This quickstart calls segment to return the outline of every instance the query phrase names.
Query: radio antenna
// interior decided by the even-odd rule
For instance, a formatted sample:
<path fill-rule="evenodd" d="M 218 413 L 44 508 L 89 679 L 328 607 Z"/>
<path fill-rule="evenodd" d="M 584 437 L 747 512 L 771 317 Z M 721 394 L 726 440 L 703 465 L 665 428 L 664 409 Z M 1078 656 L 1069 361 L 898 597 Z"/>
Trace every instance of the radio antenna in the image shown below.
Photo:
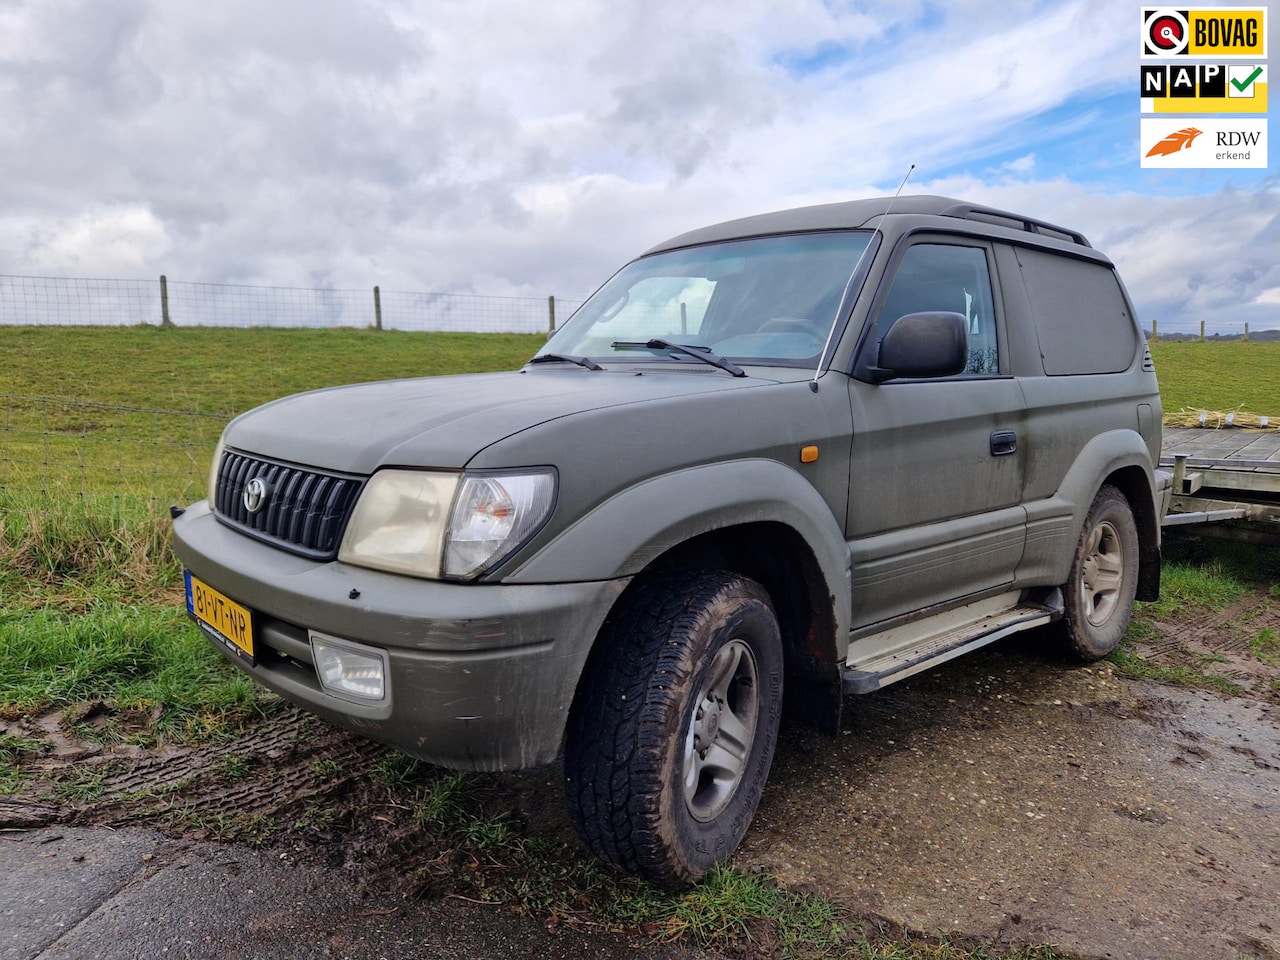
<path fill-rule="evenodd" d="M 872 241 L 879 232 L 883 219 L 890 213 L 894 203 L 900 194 L 916 165 L 912 163 L 894 195 L 890 198 L 885 210 L 879 217 L 870 239 L 859 257 L 851 274 L 841 301 L 843 303 L 849 292 L 849 287 L 858 275 L 863 260 L 872 246 Z M 812 379 L 809 384 L 811 392 L 817 393 L 819 388 L 818 381 L 823 369 L 823 365 L 833 337 L 836 331 L 836 320 L 840 317 L 838 313 L 831 326 Z"/>

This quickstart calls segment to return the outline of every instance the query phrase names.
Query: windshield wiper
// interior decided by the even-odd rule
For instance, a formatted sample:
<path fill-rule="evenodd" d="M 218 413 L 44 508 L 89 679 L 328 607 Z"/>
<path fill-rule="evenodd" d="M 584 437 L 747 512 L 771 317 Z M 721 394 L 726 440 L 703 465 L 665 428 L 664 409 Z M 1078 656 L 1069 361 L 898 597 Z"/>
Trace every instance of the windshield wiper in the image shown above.
<path fill-rule="evenodd" d="M 588 357 L 567 355 L 555 353 L 544 353 L 531 359 L 528 363 L 561 362 L 567 362 L 578 365 L 593 371 L 602 371 L 603 367 Z"/>
<path fill-rule="evenodd" d="M 680 353 L 729 372 L 735 377 L 746 377 L 746 372 L 732 362 L 713 353 L 707 347 L 683 345 L 659 338 L 653 338 L 646 341 L 614 341 L 611 347 L 626 349 L 637 349 L 668 350 Z"/>

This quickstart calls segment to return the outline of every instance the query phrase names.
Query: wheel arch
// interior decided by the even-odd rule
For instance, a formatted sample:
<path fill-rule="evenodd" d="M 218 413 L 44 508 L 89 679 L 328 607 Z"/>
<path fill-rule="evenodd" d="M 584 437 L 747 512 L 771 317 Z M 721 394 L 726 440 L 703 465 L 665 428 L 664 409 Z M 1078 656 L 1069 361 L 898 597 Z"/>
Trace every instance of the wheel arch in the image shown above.
<path fill-rule="evenodd" d="M 1138 533 L 1139 545 L 1139 570 L 1137 600 L 1150 601 L 1158 599 L 1161 571 L 1160 524 L 1155 504 L 1154 491 L 1149 481 L 1147 472 L 1140 466 L 1132 465 L 1113 470 L 1102 483 L 1118 488 L 1125 497 L 1133 514 Z"/>
<path fill-rule="evenodd" d="M 1033 566 L 1045 582 L 1061 583 L 1065 581 L 1070 563 L 1070 554 L 1082 531 L 1087 513 L 1102 486 L 1110 484 L 1118 488 L 1129 503 L 1138 530 L 1140 555 L 1138 599 L 1149 600 L 1158 598 L 1160 574 L 1160 528 L 1151 455 L 1146 443 L 1135 430 L 1110 430 L 1094 437 L 1080 450 L 1053 497 L 1028 504 L 1031 521 L 1063 520 L 1062 541 L 1044 540 L 1044 544 L 1053 546 L 1052 552 L 1042 552 Z"/>
<path fill-rule="evenodd" d="M 759 583 L 769 596 L 778 619 L 785 663 L 784 708 L 789 716 L 834 735 L 839 730 L 842 702 L 839 663 L 843 656 L 839 611 L 834 594 L 817 556 L 800 532 L 780 521 L 752 521 L 707 531 L 674 545 L 655 558 L 633 578 L 615 602 L 592 645 L 592 657 L 596 656 L 614 617 L 624 613 L 634 597 L 655 582 L 686 571 L 690 576 L 700 571 L 718 570 L 737 574 Z"/>

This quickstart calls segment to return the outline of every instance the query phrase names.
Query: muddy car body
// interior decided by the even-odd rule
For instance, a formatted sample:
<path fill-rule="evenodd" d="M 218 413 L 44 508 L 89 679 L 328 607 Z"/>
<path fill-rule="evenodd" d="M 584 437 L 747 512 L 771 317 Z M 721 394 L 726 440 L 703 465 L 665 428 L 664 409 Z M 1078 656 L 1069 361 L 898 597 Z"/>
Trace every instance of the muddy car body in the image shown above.
<path fill-rule="evenodd" d="M 1071 653 L 1096 660 L 1120 642 L 1135 597 L 1155 597 L 1159 580 L 1159 522 L 1169 485 L 1153 468 L 1161 442 L 1159 393 L 1144 338 L 1112 264 L 1075 231 L 935 196 L 794 209 L 705 228 L 658 245 L 619 272 L 518 372 L 361 384 L 285 398 L 240 416 L 225 429 L 209 484 L 213 495 L 175 518 L 175 547 L 188 572 L 188 609 L 221 650 L 261 682 L 325 718 L 443 766 L 494 771 L 546 763 L 564 754 L 571 815 L 588 846 L 620 867 L 670 885 L 695 879 L 730 854 L 747 828 L 767 776 L 782 707 L 833 730 L 845 695 L 868 692 L 1015 631 L 1054 623 Z"/>

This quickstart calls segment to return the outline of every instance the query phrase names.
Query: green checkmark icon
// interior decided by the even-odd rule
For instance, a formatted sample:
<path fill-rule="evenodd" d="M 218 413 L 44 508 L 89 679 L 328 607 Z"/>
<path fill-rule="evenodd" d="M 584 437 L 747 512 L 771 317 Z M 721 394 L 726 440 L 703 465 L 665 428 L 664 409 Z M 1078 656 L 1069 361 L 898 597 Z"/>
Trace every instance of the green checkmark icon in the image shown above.
<path fill-rule="evenodd" d="M 1262 71 L 1262 67 L 1256 67 L 1250 75 L 1242 81 L 1233 78 L 1231 81 L 1232 85 L 1241 93 L 1261 75 Z"/>

